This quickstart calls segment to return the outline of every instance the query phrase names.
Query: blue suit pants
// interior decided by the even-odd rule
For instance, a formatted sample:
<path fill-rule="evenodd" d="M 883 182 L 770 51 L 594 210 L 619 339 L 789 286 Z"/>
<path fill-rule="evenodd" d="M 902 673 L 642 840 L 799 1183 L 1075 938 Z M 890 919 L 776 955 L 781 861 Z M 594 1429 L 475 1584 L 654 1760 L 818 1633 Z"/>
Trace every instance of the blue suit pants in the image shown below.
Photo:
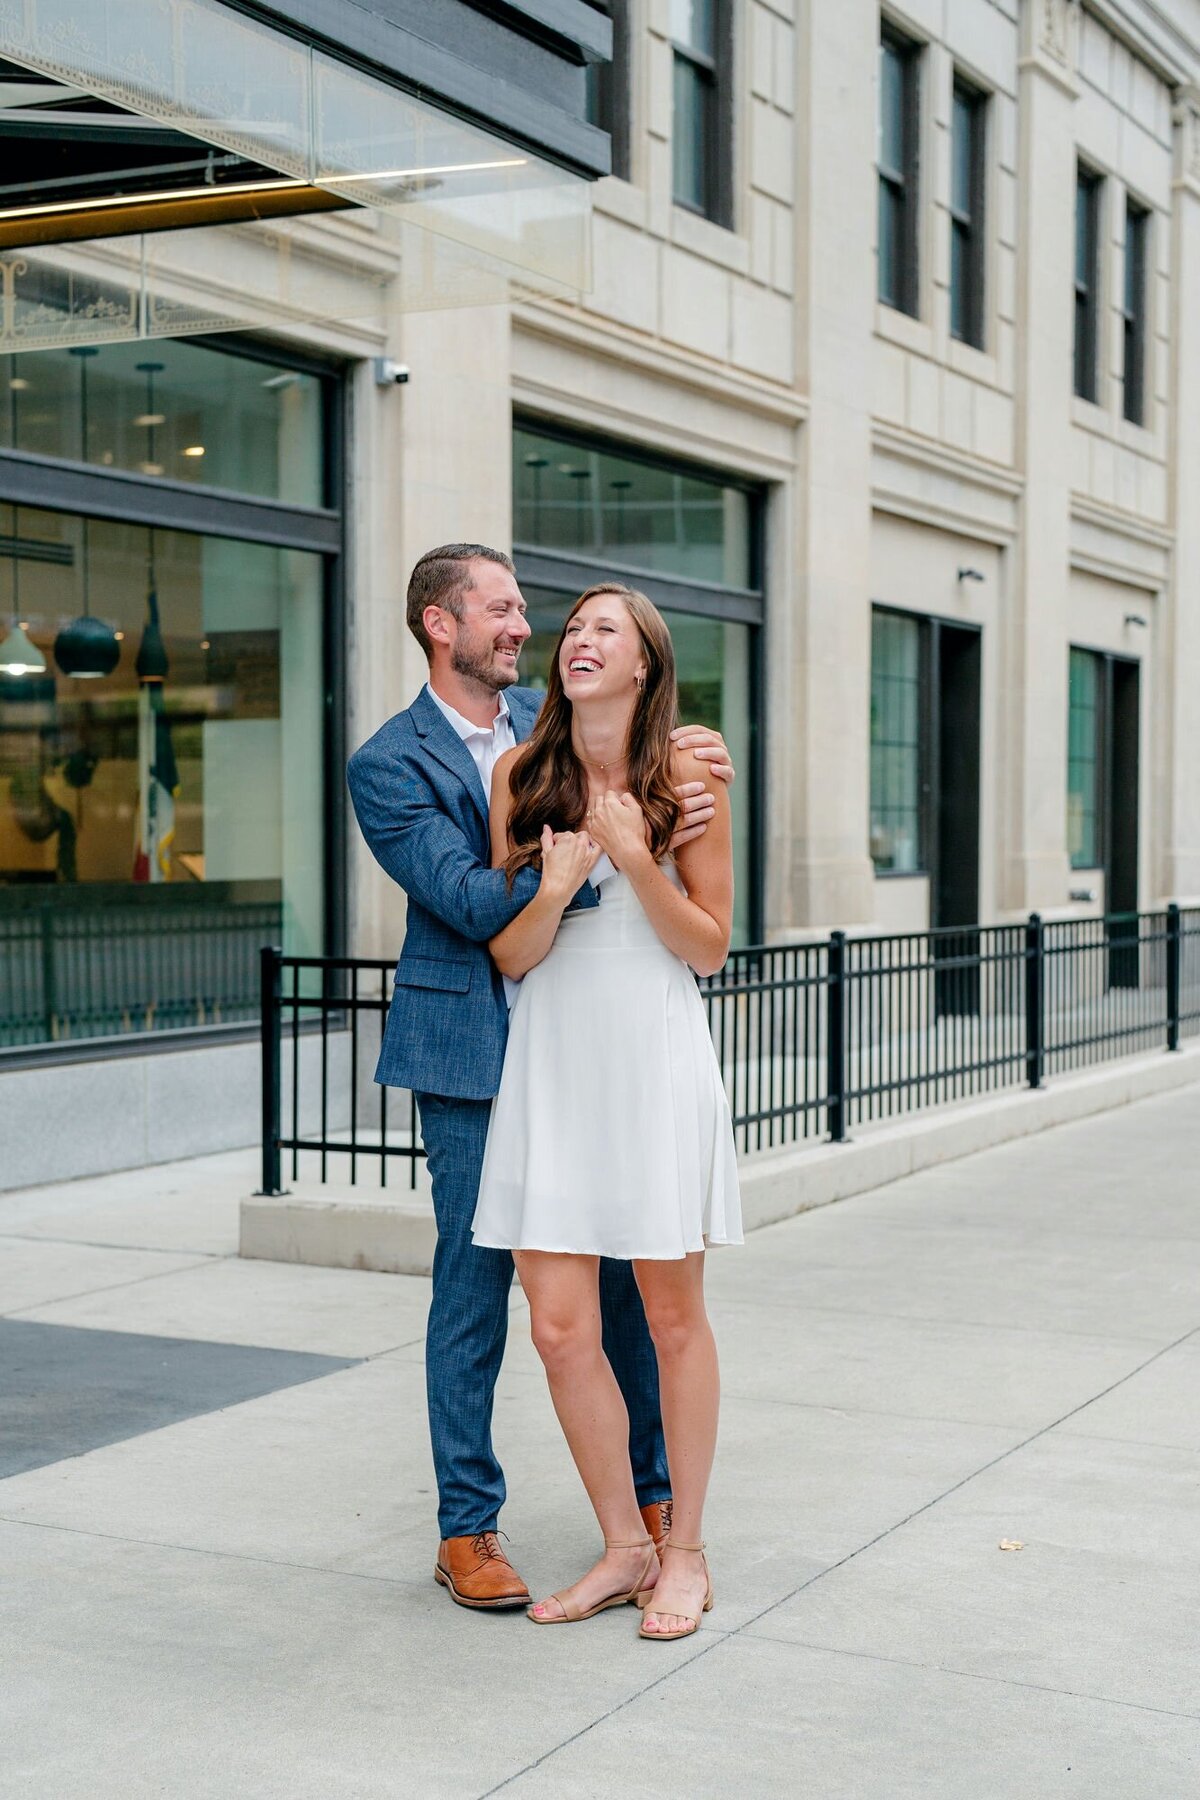
<path fill-rule="evenodd" d="M 514 1264 L 509 1251 L 474 1246 L 470 1230 L 478 1194 L 491 1102 L 456 1099 L 422 1093 L 417 1096 L 438 1232 L 426 1345 L 428 1410 L 439 1501 L 439 1526 L 442 1539 L 495 1529 L 506 1494 L 503 1473 L 493 1450 L 491 1431 L 494 1391 L 504 1353 Z M 660 1415 L 657 1364 L 631 1263 L 601 1259 L 600 1274 L 603 1345 L 626 1402 L 630 1420 L 630 1455 L 639 1506 L 669 1497 L 670 1487 Z"/>

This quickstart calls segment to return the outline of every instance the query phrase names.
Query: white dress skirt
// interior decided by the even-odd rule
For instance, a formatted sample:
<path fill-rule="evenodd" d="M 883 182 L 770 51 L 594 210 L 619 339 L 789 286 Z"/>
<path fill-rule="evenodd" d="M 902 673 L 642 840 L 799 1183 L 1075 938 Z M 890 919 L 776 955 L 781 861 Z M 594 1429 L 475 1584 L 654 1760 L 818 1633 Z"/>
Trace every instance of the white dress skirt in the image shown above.
<path fill-rule="evenodd" d="M 614 871 L 601 881 L 599 906 L 564 916 L 548 956 L 525 976 L 513 1005 L 500 1088 L 493 1105 L 472 1235 L 478 1246 L 583 1253 L 622 1259 L 674 1260 L 709 1246 L 743 1242 L 737 1166 L 730 1114 L 703 1006 L 692 971 L 659 940 L 628 878 Z M 669 860 L 663 871 L 681 886 Z"/>

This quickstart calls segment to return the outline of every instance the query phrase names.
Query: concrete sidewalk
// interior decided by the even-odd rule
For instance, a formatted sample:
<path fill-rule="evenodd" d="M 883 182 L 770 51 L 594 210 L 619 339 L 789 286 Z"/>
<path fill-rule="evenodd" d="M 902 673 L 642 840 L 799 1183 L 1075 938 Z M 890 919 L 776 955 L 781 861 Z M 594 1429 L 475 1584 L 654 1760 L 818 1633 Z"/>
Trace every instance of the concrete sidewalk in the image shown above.
<path fill-rule="evenodd" d="M 0 1537 L 3 1559 L 0 1793 L 26 1800 L 339 1800 L 658 1797 L 807 1796 L 817 1800 L 1182 1800 L 1200 1790 L 1200 1694 L 1196 1625 L 1200 1564 L 1200 1103 L 1193 1088 L 985 1152 L 756 1233 L 744 1250 L 713 1253 L 709 1280 L 727 1395 L 708 1529 L 717 1600 L 695 1641 L 668 1647 L 637 1642 L 634 1611 L 611 1612 L 568 1633 L 532 1631 L 520 1615 L 466 1615 L 432 1584 L 433 1495 L 424 1424 L 422 1279 L 237 1260 L 237 1190 L 252 1184 L 252 1157 L 231 1156 L 0 1197 Z M 595 1532 L 551 1413 L 519 1296 L 496 1411 L 514 1559 L 539 1592 L 572 1579 L 595 1551 Z"/>

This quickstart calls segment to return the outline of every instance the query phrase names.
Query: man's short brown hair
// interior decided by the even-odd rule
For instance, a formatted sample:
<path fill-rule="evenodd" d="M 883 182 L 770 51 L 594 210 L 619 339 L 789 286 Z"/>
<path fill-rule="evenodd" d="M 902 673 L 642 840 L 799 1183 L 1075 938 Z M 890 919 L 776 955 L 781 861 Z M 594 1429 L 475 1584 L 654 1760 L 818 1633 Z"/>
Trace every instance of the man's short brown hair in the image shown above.
<path fill-rule="evenodd" d="M 417 562 L 410 576 L 407 592 L 406 617 L 408 625 L 430 661 L 432 657 L 432 643 L 424 626 L 423 615 L 426 608 L 434 604 L 461 621 L 465 594 L 473 585 L 470 564 L 477 560 L 493 562 L 515 575 L 515 566 L 511 558 L 503 552 L 481 544 L 456 543 L 440 546 L 427 552 Z"/>

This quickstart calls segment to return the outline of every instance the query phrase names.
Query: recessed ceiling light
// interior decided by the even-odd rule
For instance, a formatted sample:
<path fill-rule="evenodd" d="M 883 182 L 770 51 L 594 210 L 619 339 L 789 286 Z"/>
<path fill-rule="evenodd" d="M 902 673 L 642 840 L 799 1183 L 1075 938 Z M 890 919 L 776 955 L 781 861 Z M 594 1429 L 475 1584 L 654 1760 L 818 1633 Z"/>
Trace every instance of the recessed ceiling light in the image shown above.
<path fill-rule="evenodd" d="M 101 456 L 101 463 L 105 466 L 111 466 L 114 461 L 114 454 L 112 450 L 105 450 Z"/>
<path fill-rule="evenodd" d="M 154 476 L 162 475 L 164 471 L 162 465 L 156 462 L 151 462 L 147 461 L 140 464 L 140 470 L 143 474 Z"/>
<path fill-rule="evenodd" d="M 9 382 L 10 391 L 23 391 L 29 388 L 30 384 L 28 378 L 18 377 L 12 377 Z"/>
<path fill-rule="evenodd" d="M 135 417 L 133 422 L 135 426 L 148 428 L 161 425 L 165 422 L 166 414 L 147 412 Z"/>
<path fill-rule="evenodd" d="M 202 458 L 205 454 L 205 446 L 201 445 L 192 445 L 184 448 L 182 453 L 185 457 L 194 458 Z"/>

